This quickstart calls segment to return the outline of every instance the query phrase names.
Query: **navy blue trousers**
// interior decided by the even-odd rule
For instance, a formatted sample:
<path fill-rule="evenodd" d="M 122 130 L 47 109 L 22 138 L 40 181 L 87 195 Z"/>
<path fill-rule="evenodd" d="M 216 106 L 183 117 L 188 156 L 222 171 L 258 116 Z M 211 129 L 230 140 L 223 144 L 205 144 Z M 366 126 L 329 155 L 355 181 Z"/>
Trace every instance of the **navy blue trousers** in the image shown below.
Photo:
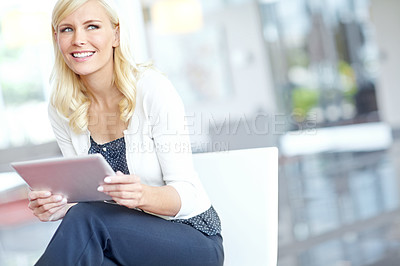
<path fill-rule="evenodd" d="M 90 266 L 111 265 L 161 265 L 188 266 L 192 265 L 211 266 L 223 265 L 224 256 L 221 235 L 207 236 L 188 225 L 168 221 L 158 217 L 117 205 L 100 202 L 92 202 L 90 203 L 80 203 L 70 208 L 50 242 L 44 253 L 35 265 L 41 266 L 46 265 L 52 266 L 57 265 L 75 266 L 80 265 Z"/>

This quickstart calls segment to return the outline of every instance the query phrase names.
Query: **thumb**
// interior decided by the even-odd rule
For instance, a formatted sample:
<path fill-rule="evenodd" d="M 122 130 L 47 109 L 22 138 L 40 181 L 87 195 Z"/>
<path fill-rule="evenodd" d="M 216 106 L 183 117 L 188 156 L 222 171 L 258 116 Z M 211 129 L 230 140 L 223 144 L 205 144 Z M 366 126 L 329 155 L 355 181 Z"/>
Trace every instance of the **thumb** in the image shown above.
<path fill-rule="evenodd" d="M 116 175 L 120 176 L 125 175 L 120 171 L 118 171 L 117 170 Z"/>

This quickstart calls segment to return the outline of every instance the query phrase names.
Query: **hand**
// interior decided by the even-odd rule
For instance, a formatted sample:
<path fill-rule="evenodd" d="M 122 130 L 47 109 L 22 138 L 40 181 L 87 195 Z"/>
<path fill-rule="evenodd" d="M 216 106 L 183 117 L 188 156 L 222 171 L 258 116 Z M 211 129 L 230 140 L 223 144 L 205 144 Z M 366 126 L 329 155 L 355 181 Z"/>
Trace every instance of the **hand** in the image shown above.
<path fill-rule="evenodd" d="M 98 191 L 103 192 L 108 195 L 111 196 L 114 201 L 120 205 L 125 206 L 129 208 L 136 208 L 140 207 L 143 203 L 144 185 L 140 183 L 140 178 L 134 175 L 125 175 L 121 172 L 117 170 L 116 176 L 109 176 L 104 179 L 105 184 L 98 187 Z"/>
<path fill-rule="evenodd" d="M 68 209 L 73 205 L 67 204 L 67 199 L 61 195 L 52 195 L 52 193 L 48 191 L 30 191 L 28 195 L 29 203 L 28 207 L 32 210 L 34 215 L 44 222 L 51 221 L 55 221 L 63 218 Z"/>

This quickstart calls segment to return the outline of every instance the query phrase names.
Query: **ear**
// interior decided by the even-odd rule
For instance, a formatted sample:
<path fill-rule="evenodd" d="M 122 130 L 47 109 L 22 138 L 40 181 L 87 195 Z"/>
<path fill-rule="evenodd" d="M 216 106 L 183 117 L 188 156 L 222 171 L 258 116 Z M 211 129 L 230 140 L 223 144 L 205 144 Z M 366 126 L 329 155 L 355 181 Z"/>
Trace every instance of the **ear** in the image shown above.
<path fill-rule="evenodd" d="M 120 30 L 119 26 L 120 25 L 116 26 L 114 34 L 114 39 L 113 46 L 114 48 L 119 46 L 120 44 Z"/>

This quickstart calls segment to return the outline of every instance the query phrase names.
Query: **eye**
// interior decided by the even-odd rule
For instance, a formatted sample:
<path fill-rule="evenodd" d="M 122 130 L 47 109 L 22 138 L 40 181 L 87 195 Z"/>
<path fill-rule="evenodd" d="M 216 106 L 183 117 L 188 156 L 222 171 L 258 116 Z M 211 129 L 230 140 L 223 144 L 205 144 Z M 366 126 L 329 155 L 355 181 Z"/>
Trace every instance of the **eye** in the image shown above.
<path fill-rule="evenodd" d="M 62 28 L 61 27 L 60 32 L 64 33 L 65 32 L 72 32 L 72 28 L 68 27 L 64 27 L 66 28 Z"/>
<path fill-rule="evenodd" d="M 90 30 L 98 29 L 100 27 L 96 25 L 89 25 L 88 28 Z"/>

